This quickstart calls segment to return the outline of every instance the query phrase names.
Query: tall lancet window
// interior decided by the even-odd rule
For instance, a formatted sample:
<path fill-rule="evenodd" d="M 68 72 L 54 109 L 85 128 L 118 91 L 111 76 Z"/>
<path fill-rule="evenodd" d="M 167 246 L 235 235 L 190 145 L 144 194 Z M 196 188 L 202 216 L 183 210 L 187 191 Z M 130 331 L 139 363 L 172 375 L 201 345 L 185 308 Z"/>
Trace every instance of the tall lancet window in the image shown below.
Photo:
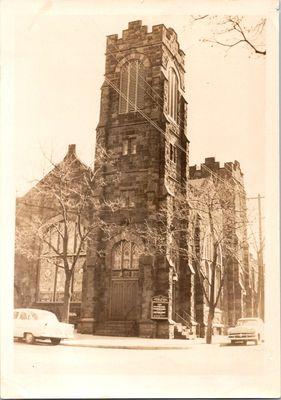
<path fill-rule="evenodd" d="M 135 112 L 138 108 L 142 109 L 144 106 L 145 79 L 144 70 L 142 63 L 137 60 L 135 60 L 125 64 L 121 69 L 120 78 L 120 92 L 121 90 L 119 105 L 119 113 L 124 113 Z"/>
<path fill-rule="evenodd" d="M 168 112 L 172 119 L 176 122 L 177 122 L 178 104 L 178 78 L 174 70 L 175 69 L 170 68 L 169 73 L 169 82 L 168 103 Z"/>

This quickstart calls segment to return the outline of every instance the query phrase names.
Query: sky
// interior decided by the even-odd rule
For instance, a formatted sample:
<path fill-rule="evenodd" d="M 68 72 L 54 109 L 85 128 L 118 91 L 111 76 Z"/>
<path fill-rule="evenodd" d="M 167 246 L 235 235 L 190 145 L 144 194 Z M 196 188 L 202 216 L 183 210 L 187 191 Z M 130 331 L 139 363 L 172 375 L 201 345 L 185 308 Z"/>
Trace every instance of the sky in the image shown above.
<path fill-rule="evenodd" d="M 107 35 L 117 33 L 119 37 L 130 21 L 141 19 L 150 31 L 152 25 L 163 23 L 177 32 L 180 45 L 186 55 L 186 92 L 188 103 L 188 135 L 190 142 L 190 165 L 203 163 L 205 157 L 215 156 L 221 163 L 238 160 L 244 173 L 247 192 L 251 195 L 264 192 L 265 140 L 265 57 L 254 55 L 246 46 L 237 46 L 226 54 L 225 48 L 202 40 L 211 38 L 214 27 L 204 21 L 192 22 L 189 14 L 181 13 L 166 15 L 149 15 L 140 13 L 119 15 L 97 15 L 98 10 L 93 6 L 85 14 L 63 12 L 57 13 L 52 12 L 53 1 L 42 2 L 36 13 L 19 15 L 15 22 L 14 93 L 15 170 L 15 179 L 17 195 L 22 195 L 49 170 L 49 159 L 58 162 L 64 157 L 69 143 L 76 143 L 78 156 L 87 164 L 92 164 L 94 151 L 95 130 L 98 123 L 100 102 L 100 90 L 103 80 L 105 61 L 105 43 Z"/>

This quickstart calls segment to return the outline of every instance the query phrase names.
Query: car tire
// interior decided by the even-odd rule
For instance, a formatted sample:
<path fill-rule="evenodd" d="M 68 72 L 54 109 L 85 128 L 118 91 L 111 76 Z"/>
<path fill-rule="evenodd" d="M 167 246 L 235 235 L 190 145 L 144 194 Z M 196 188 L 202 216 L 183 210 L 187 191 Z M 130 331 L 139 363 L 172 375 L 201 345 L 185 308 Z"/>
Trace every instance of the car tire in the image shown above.
<path fill-rule="evenodd" d="M 29 332 L 25 333 L 24 338 L 26 343 L 29 344 L 33 344 L 35 341 L 35 339 L 32 333 L 27 333 Z"/>
<path fill-rule="evenodd" d="M 56 345 L 60 344 L 61 340 L 61 338 L 50 338 L 52 345 Z"/>
<path fill-rule="evenodd" d="M 260 343 L 260 335 L 258 335 L 258 338 L 254 341 L 255 345 L 261 344 Z"/>

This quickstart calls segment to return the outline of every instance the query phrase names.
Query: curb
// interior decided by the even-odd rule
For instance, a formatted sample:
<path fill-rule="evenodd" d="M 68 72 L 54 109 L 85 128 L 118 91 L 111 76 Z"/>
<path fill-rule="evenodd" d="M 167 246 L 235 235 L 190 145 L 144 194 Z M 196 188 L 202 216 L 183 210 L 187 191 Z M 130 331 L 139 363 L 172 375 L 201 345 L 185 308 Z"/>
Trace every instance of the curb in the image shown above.
<path fill-rule="evenodd" d="M 105 345 L 85 344 L 81 343 L 81 344 L 77 343 L 69 344 L 65 343 L 61 343 L 61 345 L 68 347 L 78 347 L 91 348 L 112 349 L 118 349 L 139 350 L 189 350 L 190 348 L 191 347 L 175 346 L 148 346 L 128 345 Z"/>

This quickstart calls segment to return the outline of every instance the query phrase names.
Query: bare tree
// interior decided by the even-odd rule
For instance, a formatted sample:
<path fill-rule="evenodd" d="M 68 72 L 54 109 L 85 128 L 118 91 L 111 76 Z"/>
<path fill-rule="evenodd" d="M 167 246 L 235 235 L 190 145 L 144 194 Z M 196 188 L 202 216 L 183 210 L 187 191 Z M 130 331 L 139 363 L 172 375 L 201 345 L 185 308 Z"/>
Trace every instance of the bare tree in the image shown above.
<path fill-rule="evenodd" d="M 184 195 L 180 195 L 171 200 L 168 205 L 163 206 L 158 213 L 147 220 L 145 228 L 141 233 L 146 246 L 146 252 L 157 252 L 170 258 L 180 258 L 193 264 L 195 271 L 205 302 L 208 307 L 208 317 L 206 337 L 206 343 L 212 343 L 213 322 L 216 309 L 221 298 L 229 269 L 229 259 L 236 260 L 241 263 L 240 254 L 247 244 L 246 240 L 245 207 L 240 209 L 235 206 L 237 193 L 237 186 L 233 186 L 227 182 L 211 175 L 210 178 L 190 180 L 188 190 L 188 198 Z M 205 251 L 207 241 L 209 248 L 209 254 Z M 208 261 L 208 268 L 205 267 Z"/>
<path fill-rule="evenodd" d="M 77 159 L 74 148 L 67 155 L 62 162 L 56 165 L 50 160 L 53 170 L 45 177 L 25 196 L 18 200 L 16 232 L 16 253 L 30 259 L 38 258 L 60 269 L 65 273 L 62 315 L 62 320 L 68 322 L 69 318 L 70 302 L 72 297 L 74 273 L 80 259 L 85 253 L 87 243 L 92 240 L 97 230 L 105 228 L 105 224 L 99 214 L 103 211 L 114 212 L 118 204 L 103 199 L 102 194 L 104 183 L 102 176 L 104 165 L 111 165 L 110 155 L 104 151 L 102 147 L 97 146 L 96 153 L 96 168 L 93 170 L 86 166 Z M 39 256 L 34 250 L 34 245 L 39 244 L 40 248 Z M 58 239 L 54 244 L 53 233 Z"/>
<path fill-rule="evenodd" d="M 228 50 L 239 45 L 246 45 L 253 53 L 265 56 L 266 52 L 264 41 L 264 34 L 266 22 L 266 18 L 250 19 L 249 17 L 237 16 L 222 16 L 201 15 L 197 16 L 193 16 L 191 21 L 203 21 L 212 27 L 212 38 L 203 38 L 203 41 L 217 44 L 224 47 Z"/>
<path fill-rule="evenodd" d="M 247 250 L 246 219 L 246 211 L 240 199 L 242 195 L 240 188 L 225 181 L 220 179 L 216 176 L 212 176 L 207 179 L 191 181 L 190 190 L 189 189 L 190 197 L 189 203 L 193 217 L 191 220 L 190 228 L 194 235 L 190 235 L 190 251 L 205 300 L 208 307 L 208 314 L 206 338 L 206 343 L 211 343 L 212 339 L 213 323 L 216 309 L 221 299 L 227 276 L 230 272 L 231 259 L 241 264 L 242 268 L 244 263 L 243 252 Z M 209 245 L 209 255 L 207 250 Z M 203 245 L 206 241 L 207 246 Z"/>

